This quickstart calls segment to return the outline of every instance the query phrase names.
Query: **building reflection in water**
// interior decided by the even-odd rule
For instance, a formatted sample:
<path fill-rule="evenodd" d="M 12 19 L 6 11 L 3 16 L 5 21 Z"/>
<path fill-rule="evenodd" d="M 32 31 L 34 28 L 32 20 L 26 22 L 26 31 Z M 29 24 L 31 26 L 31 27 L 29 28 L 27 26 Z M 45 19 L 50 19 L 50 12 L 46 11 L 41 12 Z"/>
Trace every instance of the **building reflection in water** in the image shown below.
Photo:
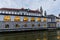
<path fill-rule="evenodd" d="M 0 34 L 0 40 L 60 40 L 60 31 L 53 30 L 51 31 L 39 31 L 27 32 L 22 32 L 16 33 L 12 33 Z"/>
<path fill-rule="evenodd" d="M 60 31 L 58 29 L 57 34 L 57 39 L 60 40 Z"/>

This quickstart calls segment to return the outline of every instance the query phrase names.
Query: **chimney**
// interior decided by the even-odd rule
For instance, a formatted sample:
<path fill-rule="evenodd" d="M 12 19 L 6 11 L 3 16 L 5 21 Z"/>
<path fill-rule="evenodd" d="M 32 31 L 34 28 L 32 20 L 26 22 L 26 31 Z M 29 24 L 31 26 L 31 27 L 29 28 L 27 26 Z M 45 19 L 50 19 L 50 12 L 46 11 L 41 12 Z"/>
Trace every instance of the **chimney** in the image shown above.
<path fill-rule="evenodd" d="M 47 14 L 46 9 L 44 12 L 44 16 L 48 15 Z"/>

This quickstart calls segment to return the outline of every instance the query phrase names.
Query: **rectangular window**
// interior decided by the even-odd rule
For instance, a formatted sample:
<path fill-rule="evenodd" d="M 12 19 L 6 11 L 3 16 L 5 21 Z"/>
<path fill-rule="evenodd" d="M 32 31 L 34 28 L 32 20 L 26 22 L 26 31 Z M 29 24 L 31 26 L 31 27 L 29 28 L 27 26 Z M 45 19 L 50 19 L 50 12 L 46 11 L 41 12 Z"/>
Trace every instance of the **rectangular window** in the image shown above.
<path fill-rule="evenodd" d="M 52 24 L 52 27 L 55 27 L 55 24 Z"/>
<path fill-rule="evenodd" d="M 52 24 L 50 24 L 50 27 L 52 27 Z"/>
<path fill-rule="evenodd" d="M 50 27 L 55 27 L 55 24 L 50 24 Z"/>
<path fill-rule="evenodd" d="M 59 19 L 57 19 L 56 22 L 59 22 Z"/>

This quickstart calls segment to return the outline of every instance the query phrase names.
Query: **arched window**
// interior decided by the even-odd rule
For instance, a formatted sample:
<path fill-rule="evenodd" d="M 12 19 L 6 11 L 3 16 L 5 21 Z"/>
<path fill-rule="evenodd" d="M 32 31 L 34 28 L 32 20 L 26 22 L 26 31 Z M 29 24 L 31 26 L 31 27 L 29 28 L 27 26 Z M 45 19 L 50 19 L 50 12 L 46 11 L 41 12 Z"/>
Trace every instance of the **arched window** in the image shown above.
<path fill-rule="evenodd" d="M 18 21 L 16 22 L 20 21 L 20 16 L 15 16 L 14 21 Z"/>
<path fill-rule="evenodd" d="M 24 17 L 23 21 L 26 22 L 28 21 L 28 17 Z"/>
<path fill-rule="evenodd" d="M 5 28 L 9 28 L 9 24 L 5 24 Z"/>
<path fill-rule="evenodd" d="M 27 24 L 24 24 L 24 27 L 27 27 Z"/>
<path fill-rule="evenodd" d="M 11 21 L 11 20 L 10 16 L 4 16 L 4 21 Z"/>
<path fill-rule="evenodd" d="M 35 18 L 33 16 L 31 19 L 31 22 L 34 22 L 35 20 Z"/>
<path fill-rule="evenodd" d="M 38 27 L 40 27 L 40 24 L 38 24 Z"/>
<path fill-rule="evenodd" d="M 45 29 L 47 27 L 45 23 L 44 26 Z"/>
<path fill-rule="evenodd" d="M 33 27 L 36 25 L 32 24 L 32 28 Z"/>
<path fill-rule="evenodd" d="M 21 26 L 18 24 L 16 24 L 15 27 L 17 27 L 17 28 Z"/>

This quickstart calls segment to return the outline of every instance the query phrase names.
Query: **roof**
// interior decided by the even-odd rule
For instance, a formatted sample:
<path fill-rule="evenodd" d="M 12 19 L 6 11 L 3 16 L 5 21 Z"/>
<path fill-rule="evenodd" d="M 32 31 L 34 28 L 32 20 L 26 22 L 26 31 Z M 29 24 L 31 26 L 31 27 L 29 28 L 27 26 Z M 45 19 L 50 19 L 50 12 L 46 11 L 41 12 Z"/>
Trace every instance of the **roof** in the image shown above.
<path fill-rule="evenodd" d="M 37 10 L 33 10 L 21 8 L 22 9 L 10 8 L 0 8 L 0 10 L 4 10 L 13 11 L 25 11 L 33 13 L 41 13 L 41 12 Z"/>
<path fill-rule="evenodd" d="M 55 18 L 60 19 L 60 18 L 54 15 L 47 15 L 47 17 Z"/>

